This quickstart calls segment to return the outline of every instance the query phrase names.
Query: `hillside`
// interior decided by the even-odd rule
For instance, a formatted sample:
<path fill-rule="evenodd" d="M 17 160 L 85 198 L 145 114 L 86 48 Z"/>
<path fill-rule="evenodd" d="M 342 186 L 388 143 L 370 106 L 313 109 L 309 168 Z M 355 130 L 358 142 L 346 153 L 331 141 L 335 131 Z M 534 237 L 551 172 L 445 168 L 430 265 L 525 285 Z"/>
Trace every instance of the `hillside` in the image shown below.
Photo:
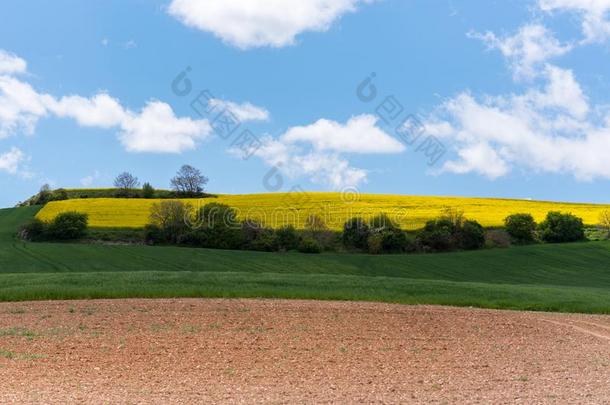
<path fill-rule="evenodd" d="M 504 218 L 508 215 L 520 212 L 531 213 L 537 221 L 541 221 L 549 211 L 570 212 L 584 219 L 585 223 L 589 225 L 597 224 L 600 211 L 610 209 L 609 205 L 581 204 L 519 200 L 451 197 L 427 197 L 367 194 L 355 196 L 345 196 L 339 193 L 275 193 L 277 194 L 220 195 L 214 198 L 184 200 L 197 207 L 213 202 L 226 204 L 237 209 L 240 220 L 247 218 L 256 220 L 272 227 L 278 227 L 285 224 L 292 224 L 299 228 L 303 227 L 306 218 L 311 214 L 320 215 L 330 229 L 340 229 L 346 220 L 355 216 L 370 218 L 382 212 L 387 213 L 405 229 L 413 230 L 422 227 L 426 221 L 436 217 L 446 208 L 455 208 L 463 210 L 468 218 L 474 219 L 487 227 L 502 226 Z M 96 198 L 50 202 L 37 216 L 44 220 L 51 219 L 61 212 L 70 211 L 79 211 L 89 214 L 90 225 L 96 227 L 142 227 L 147 223 L 151 205 L 161 200 Z"/>
<path fill-rule="evenodd" d="M 70 244 L 26 243 L 13 239 L 17 226 L 37 214 L 35 207 L 0 210 L 0 300 L 20 300 L 136 297 L 247 297 L 333 299 L 415 303 L 576 312 L 610 313 L 610 244 L 605 242 L 534 246 L 443 254 L 374 256 L 338 254 L 308 255 L 159 247 Z"/>

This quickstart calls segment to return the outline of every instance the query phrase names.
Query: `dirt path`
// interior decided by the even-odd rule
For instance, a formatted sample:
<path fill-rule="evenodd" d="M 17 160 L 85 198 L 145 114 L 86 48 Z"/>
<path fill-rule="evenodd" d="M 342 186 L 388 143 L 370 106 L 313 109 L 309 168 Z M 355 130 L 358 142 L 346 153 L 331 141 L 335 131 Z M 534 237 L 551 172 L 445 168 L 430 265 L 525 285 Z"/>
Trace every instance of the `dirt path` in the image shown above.
<path fill-rule="evenodd" d="M 146 403 L 241 402 L 311 403 L 315 402 L 512 403 L 610 403 L 610 317 L 359 303 L 258 300 L 197 300 L 183 299 L 8 303 L 0 304 L 0 402 L 73 403 Z"/>

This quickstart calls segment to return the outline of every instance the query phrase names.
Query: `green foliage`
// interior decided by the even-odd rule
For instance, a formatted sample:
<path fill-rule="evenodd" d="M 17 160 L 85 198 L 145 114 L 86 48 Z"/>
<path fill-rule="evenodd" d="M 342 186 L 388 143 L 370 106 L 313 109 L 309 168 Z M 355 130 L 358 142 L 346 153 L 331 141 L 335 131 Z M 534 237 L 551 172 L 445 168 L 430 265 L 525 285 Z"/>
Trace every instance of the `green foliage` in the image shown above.
<path fill-rule="evenodd" d="M 145 182 L 142 187 L 142 197 L 147 199 L 151 199 L 155 197 L 155 190 L 151 184 L 147 182 Z"/>
<path fill-rule="evenodd" d="M 83 213 L 73 212 L 65 212 L 58 215 L 48 226 L 48 234 L 51 239 L 58 240 L 74 240 L 82 238 L 86 236 L 88 223 L 88 215 Z"/>
<path fill-rule="evenodd" d="M 376 255 L 376 254 L 380 254 L 383 253 L 383 236 L 379 233 L 372 233 L 374 234 L 370 234 L 367 240 L 367 249 L 368 253 Z"/>
<path fill-rule="evenodd" d="M 581 241 L 585 239 L 585 236 L 583 220 L 571 214 L 565 214 L 558 212 L 549 212 L 545 220 L 539 226 L 539 230 L 541 239 L 549 243 L 557 243 Z"/>
<path fill-rule="evenodd" d="M 318 254 L 322 252 L 322 246 L 318 242 L 318 241 L 310 237 L 304 237 L 300 242 L 298 246 L 298 251 L 301 253 L 314 254 Z"/>
<path fill-rule="evenodd" d="M 187 233 L 189 229 L 188 222 L 192 216 L 192 207 L 188 204 L 175 200 L 169 200 L 153 204 L 151 208 L 150 217 L 150 224 L 154 225 L 163 231 L 163 241 L 170 243 L 177 243 L 183 235 Z"/>
<path fill-rule="evenodd" d="M 509 215 L 505 220 L 505 229 L 514 241 L 521 244 L 532 243 L 535 239 L 535 233 L 537 225 L 532 215 L 525 213 Z"/>
<path fill-rule="evenodd" d="M 370 229 L 366 222 L 361 218 L 352 218 L 345 223 L 343 228 L 342 241 L 344 246 L 349 249 L 360 249 L 364 250 L 368 249 L 368 238 L 370 235 Z"/>
<path fill-rule="evenodd" d="M 46 223 L 36 218 L 34 218 L 29 222 L 22 226 L 19 233 L 21 239 L 29 241 L 36 242 L 44 241 L 48 236 L 47 231 L 48 227 Z"/>
<path fill-rule="evenodd" d="M 462 225 L 458 232 L 458 240 L 460 248 L 466 250 L 474 250 L 482 248 L 485 246 L 485 231 L 482 225 L 480 225 L 477 221 L 471 220 L 465 220 Z"/>
<path fill-rule="evenodd" d="M 300 241 L 300 237 L 293 225 L 288 225 L 280 228 L 276 230 L 276 237 L 279 250 L 287 251 L 296 250 L 299 246 Z"/>
<path fill-rule="evenodd" d="M 421 230 L 417 236 L 418 245 L 425 251 L 443 252 L 453 250 L 456 248 L 456 242 L 455 238 L 456 228 L 453 222 L 445 218 L 440 218 L 440 219 L 428 221 L 423 230 Z"/>

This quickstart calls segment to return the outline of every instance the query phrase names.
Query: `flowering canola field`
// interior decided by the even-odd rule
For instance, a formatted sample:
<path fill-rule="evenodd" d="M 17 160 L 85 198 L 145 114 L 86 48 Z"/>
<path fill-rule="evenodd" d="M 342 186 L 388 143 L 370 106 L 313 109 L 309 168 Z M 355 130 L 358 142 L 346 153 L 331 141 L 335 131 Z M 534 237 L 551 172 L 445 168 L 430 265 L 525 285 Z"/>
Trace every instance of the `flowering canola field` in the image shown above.
<path fill-rule="evenodd" d="M 236 195 L 220 195 L 216 198 L 194 199 L 185 199 L 181 200 L 197 208 L 211 202 L 226 204 L 236 209 L 239 220 L 253 219 L 273 228 L 289 224 L 302 229 L 308 216 L 312 214 L 319 215 L 330 229 L 340 230 L 345 220 L 356 216 L 370 218 L 380 213 L 385 213 L 405 229 L 414 229 L 421 228 L 427 220 L 437 217 L 447 208 L 463 210 L 467 218 L 474 219 L 487 227 L 502 226 L 505 216 L 515 213 L 531 213 L 537 221 L 541 221 L 549 211 L 569 212 L 581 217 L 587 225 L 597 225 L 600 212 L 610 209 L 610 205 L 582 204 L 519 200 L 480 198 L 408 196 L 392 195 L 357 194 L 351 195 L 338 193 L 308 192 L 306 193 L 283 193 Z M 91 227 L 142 227 L 147 224 L 151 207 L 154 203 L 168 200 L 138 199 L 91 198 L 50 202 L 36 216 L 43 220 L 51 220 L 59 213 L 69 211 L 83 212 L 88 214 Z"/>

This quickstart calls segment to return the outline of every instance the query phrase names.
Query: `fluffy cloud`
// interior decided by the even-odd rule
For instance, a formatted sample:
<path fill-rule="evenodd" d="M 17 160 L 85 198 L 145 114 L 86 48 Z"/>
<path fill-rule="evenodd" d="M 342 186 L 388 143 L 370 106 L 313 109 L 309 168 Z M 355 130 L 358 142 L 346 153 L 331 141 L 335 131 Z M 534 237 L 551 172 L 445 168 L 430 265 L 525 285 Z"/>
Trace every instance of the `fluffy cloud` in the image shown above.
<path fill-rule="evenodd" d="M 562 45 L 544 26 L 537 24 L 530 24 L 522 27 L 515 35 L 501 38 L 497 37 L 493 32 L 486 32 L 485 34 L 475 33 L 470 33 L 469 37 L 480 39 L 491 49 L 497 49 L 509 60 L 516 79 L 525 78 L 534 78 L 538 73 L 539 67 L 551 58 L 563 55 L 572 49 L 572 45 Z"/>
<path fill-rule="evenodd" d="M 10 174 L 17 174 L 20 168 L 20 165 L 26 160 L 26 156 L 22 151 L 14 147 L 9 151 L 0 155 L 0 171 L 4 171 Z"/>
<path fill-rule="evenodd" d="M 320 32 L 328 30 L 332 24 L 344 14 L 355 11 L 357 4 L 371 2 L 371 0 L 217 0 L 172 0 L 168 10 L 170 14 L 186 25 L 195 28 L 212 33 L 231 45 L 244 49 L 263 46 L 282 47 L 293 44 L 297 35 L 303 32 L 310 31 Z"/>
<path fill-rule="evenodd" d="M 122 131 L 119 136 L 122 143 L 128 151 L 135 152 L 178 153 L 187 150 L 195 149 L 197 142 L 204 139 L 213 131 L 207 120 L 193 120 L 189 118 L 177 118 L 170 106 L 162 102 L 155 101 L 147 104 L 140 114 L 130 115 L 121 125 Z"/>
<path fill-rule="evenodd" d="M 610 0 L 538 0 L 538 6 L 544 11 L 550 12 L 555 11 L 561 11 L 576 12 L 580 14 L 582 19 L 582 30 L 585 37 L 585 43 L 590 42 L 602 42 L 610 38 L 610 21 L 607 16 L 610 12 Z"/>
<path fill-rule="evenodd" d="M 381 129 L 376 126 L 378 118 L 372 115 L 361 115 L 352 118 L 344 125 L 330 120 L 322 119 L 311 125 L 292 128 L 282 136 L 282 140 L 287 143 L 307 142 L 312 144 L 315 149 L 321 151 L 330 151 L 342 153 L 360 153 L 364 154 L 377 153 L 399 153 L 405 150 L 404 145 Z"/>
<path fill-rule="evenodd" d="M 399 153 L 404 151 L 404 146 L 376 126 L 377 118 L 368 114 L 350 118 L 345 124 L 323 119 L 310 125 L 290 128 L 282 135 L 276 139 L 269 137 L 263 140 L 263 145 L 254 153 L 269 165 L 278 167 L 282 172 L 293 178 L 304 176 L 309 178 L 314 182 L 338 190 L 357 186 L 367 180 L 367 170 L 352 166 L 345 154 L 378 154 Z"/>
<path fill-rule="evenodd" d="M 13 54 L 0 49 L 0 74 L 10 74 L 25 73 L 27 69 L 27 65 L 26 61 Z"/>
<path fill-rule="evenodd" d="M 240 104 L 234 102 L 218 99 L 211 99 L 209 102 L 210 107 L 214 107 L 220 110 L 227 110 L 234 114 L 240 122 L 255 121 L 268 121 L 270 118 L 270 112 L 264 108 L 256 106 L 248 102 Z"/>
<path fill-rule="evenodd" d="M 477 173 L 493 179 L 507 174 L 515 166 L 539 172 L 571 174 L 579 179 L 590 180 L 597 178 L 610 178 L 610 167 L 607 163 L 610 158 L 610 117 L 595 116 L 597 109 L 591 108 L 572 72 L 548 65 L 545 71 L 546 85 L 538 89 L 531 89 L 523 94 L 477 99 L 469 93 L 463 93 L 443 104 L 435 116 L 427 125 L 430 131 L 454 142 L 459 159 L 445 163 L 444 170 L 456 173 Z"/>
<path fill-rule="evenodd" d="M 188 117 L 182 118 L 177 117 L 169 105 L 159 101 L 150 101 L 138 114 L 121 105 L 120 101 L 105 93 L 101 93 L 90 97 L 72 95 L 59 98 L 38 92 L 29 84 L 17 78 L 12 73 L 25 72 L 25 62 L 21 63 L 16 56 L 0 51 L 0 140 L 17 132 L 33 133 L 39 119 L 48 116 L 74 119 L 80 126 L 107 129 L 117 129 L 119 138 L 127 151 L 135 152 L 178 153 L 193 149 L 212 132 L 210 124 L 207 120 L 194 120 Z"/>

